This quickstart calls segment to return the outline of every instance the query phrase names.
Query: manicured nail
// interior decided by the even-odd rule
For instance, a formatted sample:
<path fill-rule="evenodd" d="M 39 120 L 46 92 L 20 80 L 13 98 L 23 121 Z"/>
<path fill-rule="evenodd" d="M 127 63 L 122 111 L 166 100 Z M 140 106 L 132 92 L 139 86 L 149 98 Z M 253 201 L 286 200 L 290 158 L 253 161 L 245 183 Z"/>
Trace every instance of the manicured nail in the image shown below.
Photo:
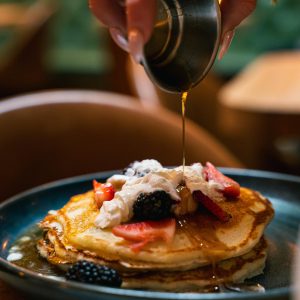
<path fill-rule="evenodd" d="M 115 43 L 122 49 L 128 52 L 129 52 L 129 49 L 128 42 L 123 33 L 119 28 L 112 27 L 108 29 L 110 30 L 109 31 L 111 36 Z"/>
<path fill-rule="evenodd" d="M 222 40 L 220 49 L 218 57 L 219 60 L 221 60 L 224 56 L 228 50 L 233 39 L 235 31 L 228 31 L 224 36 Z"/>
<path fill-rule="evenodd" d="M 129 32 L 128 36 L 129 48 L 131 54 L 136 63 L 141 63 L 143 55 L 144 39 L 142 33 L 137 29 L 131 29 Z"/>

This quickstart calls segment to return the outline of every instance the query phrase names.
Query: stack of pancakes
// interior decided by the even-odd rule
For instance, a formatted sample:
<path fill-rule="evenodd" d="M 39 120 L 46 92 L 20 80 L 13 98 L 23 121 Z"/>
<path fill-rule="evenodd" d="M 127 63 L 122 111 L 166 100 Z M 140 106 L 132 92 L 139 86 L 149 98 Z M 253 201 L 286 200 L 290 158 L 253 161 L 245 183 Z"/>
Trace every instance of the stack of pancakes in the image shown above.
<path fill-rule="evenodd" d="M 203 208 L 191 215 L 187 215 L 176 218 L 176 229 L 174 238 L 171 244 L 167 244 L 163 241 L 157 241 L 148 244 L 138 253 L 132 251 L 124 239 L 116 236 L 112 233 L 111 228 L 102 229 L 95 226 L 94 222 L 99 212 L 94 200 L 94 192 L 90 192 L 72 197 L 61 210 L 50 212 L 40 224 L 45 232 L 44 238 L 38 242 L 38 249 L 41 255 L 51 263 L 64 267 L 82 259 L 109 266 L 119 271 L 123 279 L 122 288 L 138 288 L 174 291 L 202 291 L 207 289 L 208 287 L 230 282 L 241 282 L 263 272 L 267 255 L 267 244 L 263 236 L 264 230 L 272 218 L 274 213 L 271 203 L 259 193 L 249 189 L 241 188 L 240 196 L 235 199 L 225 202 L 223 206 L 231 215 L 231 219 L 225 223 L 220 221 Z"/>

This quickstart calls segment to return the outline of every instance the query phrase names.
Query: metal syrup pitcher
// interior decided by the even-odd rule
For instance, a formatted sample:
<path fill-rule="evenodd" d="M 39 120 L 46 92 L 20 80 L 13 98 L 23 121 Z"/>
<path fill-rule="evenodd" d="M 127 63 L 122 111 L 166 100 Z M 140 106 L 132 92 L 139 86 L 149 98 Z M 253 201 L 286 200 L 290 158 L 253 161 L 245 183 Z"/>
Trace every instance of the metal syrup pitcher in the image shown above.
<path fill-rule="evenodd" d="M 161 88 L 170 92 L 183 92 L 189 90 L 200 82 L 206 75 L 210 69 L 216 57 L 220 41 L 221 25 L 221 20 L 218 0 L 159 0 L 156 23 L 154 29 L 151 39 L 144 47 L 144 55 L 142 63 L 150 78 Z"/>

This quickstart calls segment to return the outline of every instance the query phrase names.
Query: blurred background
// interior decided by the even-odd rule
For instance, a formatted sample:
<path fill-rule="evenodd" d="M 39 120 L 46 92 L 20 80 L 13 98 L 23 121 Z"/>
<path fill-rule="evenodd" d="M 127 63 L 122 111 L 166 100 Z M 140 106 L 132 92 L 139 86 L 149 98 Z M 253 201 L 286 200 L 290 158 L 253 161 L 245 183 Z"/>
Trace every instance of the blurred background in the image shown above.
<path fill-rule="evenodd" d="M 299 16 L 300 4 L 298 0 L 278 1 L 277 5 L 272 4 L 272 0 L 260 0 L 256 12 L 239 27 L 229 51 L 222 61 L 217 61 L 209 76 L 197 87 L 192 91 L 187 106 L 187 117 L 216 137 L 223 144 L 248 168 L 270 170 L 300 175 L 300 51 L 300 20 Z M 0 98 L 2 99 L 24 93 L 53 89 L 76 89 L 108 91 L 134 96 L 146 108 L 156 106 L 181 114 L 181 105 L 179 96 L 157 90 L 148 79 L 142 68 L 133 64 L 128 55 L 114 45 L 106 31 L 89 12 L 86 0 L 0 0 Z"/>

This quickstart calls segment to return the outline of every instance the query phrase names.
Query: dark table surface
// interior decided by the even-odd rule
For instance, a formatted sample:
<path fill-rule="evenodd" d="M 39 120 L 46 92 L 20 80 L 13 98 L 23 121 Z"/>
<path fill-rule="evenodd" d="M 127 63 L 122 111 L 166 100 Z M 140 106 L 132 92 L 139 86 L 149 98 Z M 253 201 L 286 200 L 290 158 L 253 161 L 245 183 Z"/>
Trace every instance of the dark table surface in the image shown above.
<path fill-rule="evenodd" d="M 3 300 L 30 300 L 30 298 L 23 295 L 18 291 L 17 291 L 13 288 L 7 285 L 7 284 L 0 280 L 0 299 Z"/>

